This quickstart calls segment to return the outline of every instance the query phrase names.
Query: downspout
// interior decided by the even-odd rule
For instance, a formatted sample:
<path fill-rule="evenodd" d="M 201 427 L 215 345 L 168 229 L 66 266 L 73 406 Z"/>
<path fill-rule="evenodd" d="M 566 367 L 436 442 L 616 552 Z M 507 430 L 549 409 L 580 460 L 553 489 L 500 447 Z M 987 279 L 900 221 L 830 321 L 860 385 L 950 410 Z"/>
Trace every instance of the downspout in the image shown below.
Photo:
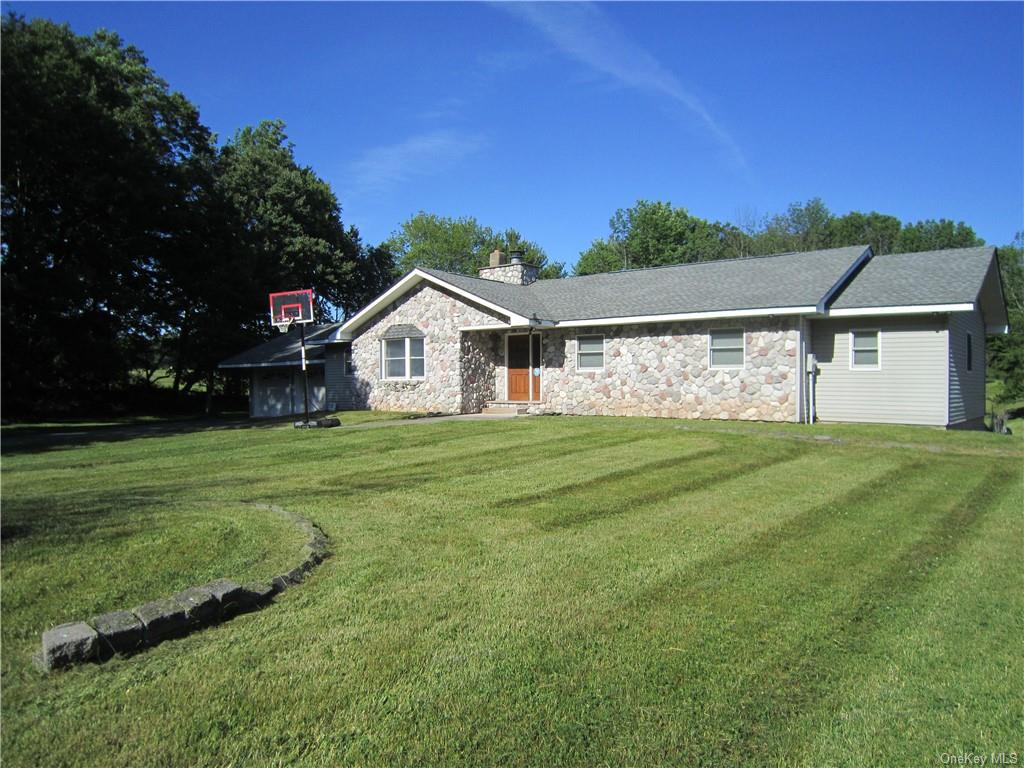
<path fill-rule="evenodd" d="M 805 400 L 803 367 L 805 340 L 804 336 L 805 320 L 804 316 L 800 315 L 797 319 L 797 335 L 795 390 L 796 400 L 796 412 L 794 421 L 801 424 L 805 419 L 804 412 L 805 404 Z"/>
<path fill-rule="evenodd" d="M 813 425 L 816 421 L 816 385 L 817 369 L 816 358 L 813 353 L 808 353 L 806 357 L 807 363 L 807 369 L 809 381 L 808 423 Z"/>

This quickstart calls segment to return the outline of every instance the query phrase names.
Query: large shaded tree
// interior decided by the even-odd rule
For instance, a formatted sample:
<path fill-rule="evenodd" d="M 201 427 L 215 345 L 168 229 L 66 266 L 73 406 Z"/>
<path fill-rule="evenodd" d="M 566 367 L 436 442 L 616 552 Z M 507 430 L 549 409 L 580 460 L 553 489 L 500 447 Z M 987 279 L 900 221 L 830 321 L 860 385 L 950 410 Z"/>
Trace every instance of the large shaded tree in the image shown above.
<path fill-rule="evenodd" d="M 173 370 L 175 390 L 187 390 L 203 379 L 211 391 L 216 361 L 269 334 L 265 295 L 275 289 L 312 287 L 318 296 L 318 319 L 354 311 L 391 281 L 392 263 L 389 250 L 364 248 L 354 227 L 344 228 L 339 204 L 328 184 L 296 161 L 281 122 L 267 122 L 240 131 L 218 152 L 195 107 L 152 72 L 141 52 L 107 31 L 81 38 L 65 27 L 41 20 L 29 22 L 12 15 L 3 20 L 2 73 L 2 309 L 4 410 L 109 401 L 141 372 L 146 379 L 167 366 Z"/>
<path fill-rule="evenodd" d="M 256 126 L 243 128 L 222 148 L 210 171 L 211 192 L 200 199 L 205 207 L 198 221 L 206 239 L 176 259 L 173 282 L 181 297 L 173 335 L 175 386 L 187 388 L 201 378 L 211 379 L 217 361 L 270 332 L 266 301 L 268 291 L 310 287 L 314 290 L 316 319 L 322 322 L 353 313 L 390 283 L 394 264 L 387 249 L 363 247 L 357 228 L 343 226 L 340 205 L 330 186 L 309 167 L 298 165 L 282 121 L 265 121 Z M 206 269 L 196 269 L 196 258 L 205 258 Z"/>
<path fill-rule="evenodd" d="M 199 122 L 197 109 L 150 70 L 142 53 L 103 30 L 87 38 L 74 35 L 67 26 L 9 15 L 3 20 L 1 62 L 3 85 L 0 170 L 2 181 L 2 283 L 3 383 L 5 410 L 28 397 L 40 401 L 53 389 L 101 392 L 126 381 L 138 353 L 157 340 L 165 323 L 167 281 L 161 266 L 168 252 L 178 247 L 176 226 L 194 191 L 187 161 L 213 153 L 208 130 Z"/>

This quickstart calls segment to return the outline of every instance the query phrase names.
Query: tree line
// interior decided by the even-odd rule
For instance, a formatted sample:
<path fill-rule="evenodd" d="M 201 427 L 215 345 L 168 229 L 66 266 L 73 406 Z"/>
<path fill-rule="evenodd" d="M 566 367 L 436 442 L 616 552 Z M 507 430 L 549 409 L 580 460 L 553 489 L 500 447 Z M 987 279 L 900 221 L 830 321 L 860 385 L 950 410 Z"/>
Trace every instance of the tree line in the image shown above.
<path fill-rule="evenodd" d="M 609 221 L 609 236 L 595 241 L 581 253 L 574 272 L 579 275 L 633 268 L 639 268 L 799 251 L 807 251 L 863 244 L 870 245 L 876 254 L 968 247 L 985 244 L 968 224 L 943 219 L 904 223 L 894 216 L 873 212 L 852 212 L 836 216 L 819 197 L 804 203 L 792 203 L 785 212 L 759 218 L 750 215 L 742 216 L 739 223 L 708 221 L 668 202 L 639 200 L 630 208 L 617 210 Z"/>

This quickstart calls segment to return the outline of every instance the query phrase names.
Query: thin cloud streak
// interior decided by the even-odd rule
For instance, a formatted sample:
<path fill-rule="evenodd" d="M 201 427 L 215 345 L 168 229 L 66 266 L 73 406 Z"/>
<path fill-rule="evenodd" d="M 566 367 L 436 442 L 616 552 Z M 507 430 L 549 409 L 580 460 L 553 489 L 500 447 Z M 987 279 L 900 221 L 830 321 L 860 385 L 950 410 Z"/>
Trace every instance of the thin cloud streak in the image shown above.
<path fill-rule="evenodd" d="M 383 193 L 415 178 L 440 173 L 483 148 L 486 143 L 482 136 L 450 130 L 436 130 L 410 137 L 398 143 L 370 148 L 348 166 L 351 187 L 361 193 Z"/>
<path fill-rule="evenodd" d="M 687 90 L 673 73 L 665 68 L 648 52 L 622 34 L 600 10 L 589 4 L 564 2 L 542 3 L 502 3 L 502 9 L 519 17 L 541 32 L 564 53 L 628 87 L 666 96 L 691 112 L 728 152 L 739 167 L 746 168 L 744 156 L 735 140 L 717 122 L 699 99 Z"/>

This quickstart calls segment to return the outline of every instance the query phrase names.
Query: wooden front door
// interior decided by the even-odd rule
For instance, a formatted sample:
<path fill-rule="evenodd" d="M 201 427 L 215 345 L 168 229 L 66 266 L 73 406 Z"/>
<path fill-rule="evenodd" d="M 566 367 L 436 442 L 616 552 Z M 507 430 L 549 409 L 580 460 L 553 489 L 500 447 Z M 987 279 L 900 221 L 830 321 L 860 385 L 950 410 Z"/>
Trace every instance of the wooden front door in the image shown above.
<path fill-rule="evenodd" d="M 507 365 L 508 369 L 508 400 L 513 401 L 540 400 L 540 351 L 541 347 L 539 334 L 508 335 Z"/>
<path fill-rule="evenodd" d="M 530 400 L 529 335 L 509 335 L 508 340 L 507 362 L 508 368 L 508 399 L 516 401 L 526 401 Z"/>

